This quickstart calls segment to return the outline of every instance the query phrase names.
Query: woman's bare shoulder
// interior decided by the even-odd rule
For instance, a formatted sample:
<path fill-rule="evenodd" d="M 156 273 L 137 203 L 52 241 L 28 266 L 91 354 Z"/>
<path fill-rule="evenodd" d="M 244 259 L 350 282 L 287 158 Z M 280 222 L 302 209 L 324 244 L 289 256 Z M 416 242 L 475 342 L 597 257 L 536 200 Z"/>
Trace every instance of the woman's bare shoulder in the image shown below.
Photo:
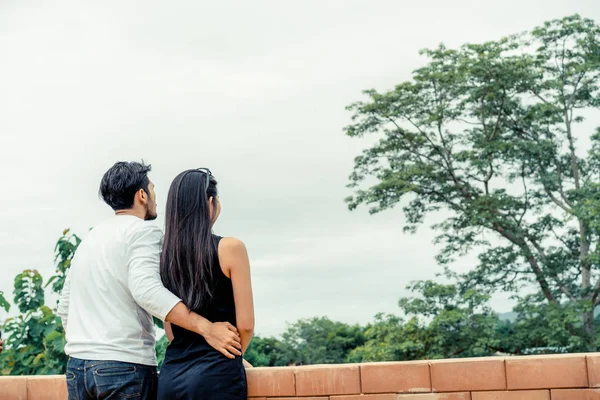
<path fill-rule="evenodd" d="M 247 253 L 246 247 L 244 243 L 240 239 L 233 237 L 223 237 L 220 241 L 218 251 L 220 256 L 230 257 L 234 257 L 241 256 Z"/>

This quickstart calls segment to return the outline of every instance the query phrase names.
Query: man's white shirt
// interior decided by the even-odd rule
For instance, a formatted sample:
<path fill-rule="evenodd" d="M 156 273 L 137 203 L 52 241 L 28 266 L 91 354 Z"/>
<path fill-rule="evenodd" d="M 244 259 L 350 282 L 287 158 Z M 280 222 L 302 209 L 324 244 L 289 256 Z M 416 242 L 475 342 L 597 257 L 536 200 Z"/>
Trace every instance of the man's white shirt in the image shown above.
<path fill-rule="evenodd" d="M 154 324 L 151 315 L 163 320 L 180 299 L 163 286 L 159 272 L 162 231 L 153 224 L 131 215 L 116 215 L 95 227 L 80 244 L 72 261 L 59 302 L 58 311 L 66 331 L 65 353 L 72 357 L 87 360 L 111 360 L 148 365 L 156 365 Z"/>

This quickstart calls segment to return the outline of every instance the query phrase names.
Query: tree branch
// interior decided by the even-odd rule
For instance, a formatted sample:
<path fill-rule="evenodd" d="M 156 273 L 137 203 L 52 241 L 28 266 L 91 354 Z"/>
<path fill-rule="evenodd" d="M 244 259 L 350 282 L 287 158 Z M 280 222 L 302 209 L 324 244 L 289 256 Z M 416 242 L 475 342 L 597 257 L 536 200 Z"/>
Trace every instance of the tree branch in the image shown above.
<path fill-rule="evenodd" d="M 554 195 L 546 185 L 544 183 L 544 189 L 547 194 L 554 203 L 566 212 L 572 215 L 573 211 L 563 203 L 556 197 Z"/>
<path fill-rule="evenodd" d="M 553 279 L 558 286 L 562 293 L 566 295 L 572 302 L 576 303 L 577 299 L 570 293 L 569 289 L 560 282 L 560 280 L 556 274 L 552 274 Z M 547 257 L 544 250 L 535 239 L 528 235 L 527 238 L 534 247 L 538 253 L 543 259 Z"/>
<path fill-rule="evenodd" d="M 491 228 L 520 248 L 524 251 L 526 259 L 530 265 L 536 277 L 536 279 L 546 299 L 551 302 L 556 303 L 557 301 L 551 291 L 548 283 L 540 266 L 528 247 L 527 244 L 523 238 L 519 237 L 505 229 L 495 222 Z"/>
<path fill-rule="evenodd" d="M 521 226 L 522 222 L 522 221 L 528 210 L 529 206 L 529 201 L 528 190 L 525 177 L 525 166 L 526 165 L 522 164 L 521 174 L 524 191 L 525 201 L 525 203 L 523 211 L 519 219 L 518 220 L 518 226 Z"/>
<path fill-rule="evenodd" d="M 420 158 L 422 157 L 435 164 L 442 168 L 446 168 L 444 164 L 427 155 L 421 153 L 416 150 L 414 146 L 409 146 L 411 147 L 407 150 L 409 151 L 413 154 Z M 406 138 L 406 132 L 390 117 L 386 115 L 385 117 L 396 127 L 396 131 L 404 138 Z M 420 130 L 421 129 L 417 127 L 417 129 L 419 129 Z"/>

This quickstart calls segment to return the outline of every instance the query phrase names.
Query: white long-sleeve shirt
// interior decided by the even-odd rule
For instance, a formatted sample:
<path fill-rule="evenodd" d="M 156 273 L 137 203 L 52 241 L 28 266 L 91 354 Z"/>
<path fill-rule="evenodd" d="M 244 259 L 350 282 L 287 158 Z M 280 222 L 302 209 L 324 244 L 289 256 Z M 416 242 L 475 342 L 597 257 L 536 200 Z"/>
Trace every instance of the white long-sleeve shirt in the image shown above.
<path fill-rule="evenodd" d="M 160 278 L 159 266 L 162 232 L 158 227 L 137 217 L 128 215 L 117 215 L 96 226 L 80 244 L 72 261 L 59 302 L 58 311 L 66 331 L 65 353 L 72 357 L 87 360 L 111 360 L 156 366 L 154 327 L 151 314 L 163 320 L 180 299 L 164 287 Z"/>

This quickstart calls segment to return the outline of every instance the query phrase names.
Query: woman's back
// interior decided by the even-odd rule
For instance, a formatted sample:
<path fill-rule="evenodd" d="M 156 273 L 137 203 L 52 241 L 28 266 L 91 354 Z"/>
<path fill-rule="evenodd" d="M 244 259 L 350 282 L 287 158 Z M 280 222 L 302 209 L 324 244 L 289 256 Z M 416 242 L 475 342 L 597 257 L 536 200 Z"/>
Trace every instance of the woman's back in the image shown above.
<path fill-rule="evenodd" d="M 202 336 L 174 325 L 172 326 L 174 337 L 166 352 L 164 362 L 160 372 L 158 399 L 246 399 L 247 395 L 246 376 L 241 357 L 229 359 L 210 346 Z M 236 326 L 236 311 L 232 283 L 230 279 L 223 273 L 219 260 L 217 251 L 215 251 L 212 266 L 212 298 L 197 309 L 192 310 L 212 322 L 228 322 Z M 213 236 L 216 250 L 217 250 L 222 237 Z"/>
<path fill-rule="evenodd" d="M 165 359 L 160 372 L 158 392 L 159 399 L 200 399 L 245 400 L 247 396 L 246 376 L 242 358 L 235 356 L 245 352 L 251 340 L 254 328 L 254 312 L 249 259 L 244 243 L 237 239 L 216 237 L 211 231 L 221 212 L 216 180 L 208 168 L 199 168 L 182 172 L 172 181 L 167 199 L 164 238 L 160 269 L 162 283 L 176 295 L 192 310 L 212 322 L 213 326 L 205 334 L 208 339 L 179 327 L 173 326 L 174 337 L 166 352 Z M 211 332 L 216 324 L 224 325 L 231 331 L 235 328 L 238 340 L 230 339 L 225 343 L 215 339 Z"/>
<path fill-rule="evenodd" d="M 223 273 L 218 256 L 218 248 L 222 237 L 213 234 L 213 238 L 215 246 L 214 259 L 211 264 L 212 268 L 212 300 L 207 302 L 197 309 L 192 310 L 212 322 L 228 322 L 236 327 L 236 311 L 231 280 Z M 173 326 L 176 341 L 178 336 L 184 341 L 196 341 L 201 338 L 201 342 L 206 342 L 203 337 L 199 335 L 176 326 Z"/>

